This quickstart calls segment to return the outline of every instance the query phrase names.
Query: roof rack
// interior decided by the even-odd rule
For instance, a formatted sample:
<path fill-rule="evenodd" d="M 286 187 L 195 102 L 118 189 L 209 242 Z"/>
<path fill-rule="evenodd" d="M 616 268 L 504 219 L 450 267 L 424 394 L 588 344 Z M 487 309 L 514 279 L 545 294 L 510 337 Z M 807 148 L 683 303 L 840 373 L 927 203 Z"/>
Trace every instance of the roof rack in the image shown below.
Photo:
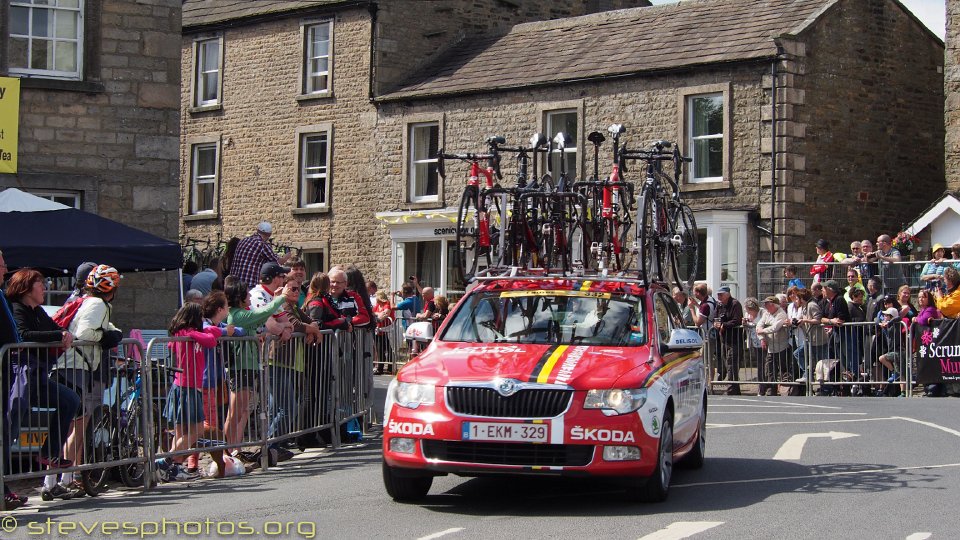
<path fill-rule="evenodd" d="M 601 272 L 585 270 L 581 268 L 576 271 L 561 273 L 551 273 L 542 268 L 532 269 L 512 266 L 508 267 L 489 267 L 478 272 L 470 281 L 520 280 L 566 279 L 575 280 L 587 280 L 601 282 L 611 282 L 635 284 L 645 286 L 649 283 L 645 280 L 623 272 L 612 274 L 605 270 Z"/>

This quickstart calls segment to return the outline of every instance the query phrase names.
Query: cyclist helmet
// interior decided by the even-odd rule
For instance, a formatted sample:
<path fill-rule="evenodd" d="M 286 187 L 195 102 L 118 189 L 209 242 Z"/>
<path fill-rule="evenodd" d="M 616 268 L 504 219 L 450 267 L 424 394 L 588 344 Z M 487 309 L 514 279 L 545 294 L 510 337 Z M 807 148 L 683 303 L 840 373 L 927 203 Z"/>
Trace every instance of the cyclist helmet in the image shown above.
<path fill-rule="evenodd" d="M 108 293 L 116 289 L 120 281 L 120 276 L 117 270 L 110 266 L 101 264 L 91 270 L 86 279 L 86 286 L 102 293 Z"/>

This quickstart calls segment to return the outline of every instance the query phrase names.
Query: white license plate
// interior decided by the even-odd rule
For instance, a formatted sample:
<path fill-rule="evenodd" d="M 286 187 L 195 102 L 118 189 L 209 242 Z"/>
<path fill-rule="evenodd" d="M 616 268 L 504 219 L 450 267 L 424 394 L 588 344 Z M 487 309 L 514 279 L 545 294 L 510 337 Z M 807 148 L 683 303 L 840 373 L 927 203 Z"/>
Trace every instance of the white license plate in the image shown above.
<path fill-rule="evenodd" d="M 519 423 L 499 423 L 466 422 L 462 423 L 462 440 L 521 442 L 546 443 L 549 439 L 549 424 Z"/>

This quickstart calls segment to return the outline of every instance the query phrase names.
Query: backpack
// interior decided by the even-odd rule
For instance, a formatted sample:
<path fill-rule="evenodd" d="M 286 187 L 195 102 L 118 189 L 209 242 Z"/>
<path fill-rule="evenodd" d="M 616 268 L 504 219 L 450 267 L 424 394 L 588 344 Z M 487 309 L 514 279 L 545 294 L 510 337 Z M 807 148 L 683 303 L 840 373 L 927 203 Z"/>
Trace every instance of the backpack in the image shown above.
<path fill-rule="evenodd" d="M 75 317 L 86 297 L 83 295 L 68 302 L 58 309 L 56 313 L 52 316 L 52 320 L 59 326 L 64 329 L 68 329 L 72 321 Z"/>
<path fill-rule="evenodd" d="M 707 316 L 707 322 L 706 324 L 709 335 L 708 337 L 713 338 L 717 338 L 717 330 L 712 326 L 717 317 L 718 309 L 718 302 L 712 297 L 709 295 L 705 301 L 709 307 L 709 312 Z"/>

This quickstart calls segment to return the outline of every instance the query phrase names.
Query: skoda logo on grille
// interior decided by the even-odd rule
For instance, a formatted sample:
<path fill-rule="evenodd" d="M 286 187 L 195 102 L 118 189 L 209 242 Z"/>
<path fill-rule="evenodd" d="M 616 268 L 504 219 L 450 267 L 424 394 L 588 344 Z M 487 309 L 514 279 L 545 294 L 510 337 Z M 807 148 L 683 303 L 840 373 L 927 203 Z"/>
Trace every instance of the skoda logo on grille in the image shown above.
<path fill-rule="evenodd" d="M 496 388 L 499 394 L 505 397 L 511 396 L 519 390 L 519 381 L 512 379 L 502 379 L 498 384 Z"/>

